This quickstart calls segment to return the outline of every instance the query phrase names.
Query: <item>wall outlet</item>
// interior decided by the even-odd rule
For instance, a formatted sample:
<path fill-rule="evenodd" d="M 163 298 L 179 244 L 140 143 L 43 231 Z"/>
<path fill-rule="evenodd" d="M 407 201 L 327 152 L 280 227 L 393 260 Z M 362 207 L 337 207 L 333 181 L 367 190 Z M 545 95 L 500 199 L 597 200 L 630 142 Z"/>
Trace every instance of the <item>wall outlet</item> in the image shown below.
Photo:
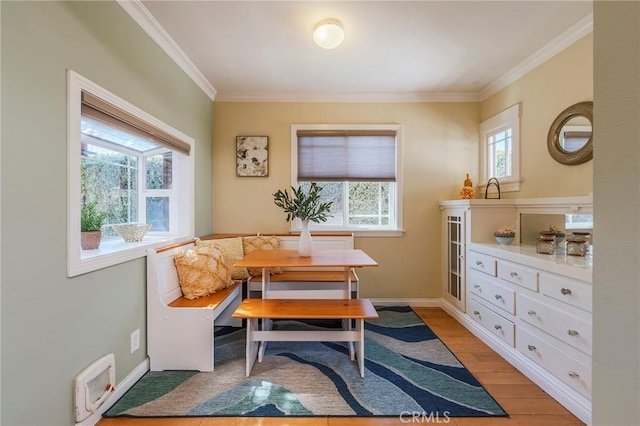
<path fill-rule="evenodd" d="M 139 349 L 140 347 L 140 329 L 136 329 L 135 331 L 131 333 L 130 340 L 130 352 L 133 353 Z"/>

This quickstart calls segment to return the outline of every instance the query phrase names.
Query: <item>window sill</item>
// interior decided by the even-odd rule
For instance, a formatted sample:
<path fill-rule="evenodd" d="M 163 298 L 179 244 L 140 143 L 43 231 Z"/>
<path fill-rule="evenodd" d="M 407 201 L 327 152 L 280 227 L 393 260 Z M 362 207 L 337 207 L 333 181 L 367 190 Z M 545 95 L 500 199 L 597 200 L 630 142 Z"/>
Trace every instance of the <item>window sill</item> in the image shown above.
<path fill-rule="evenodd" d="M 312 234 L 333 233 L 338 233 L 342 232 L 347 233 L 352 233 L 356 237 L 402 237 L 406 231 L 402 229 L 390 229 L 380 230 L 357 228 L 345 228 L 325 229 L 311 228 L 310 230 Z M 300 233 L 300 229 L 293 228 L 289 232 L 296 233 Z"/>
<path fill-rule="evenodd" d="M 148 249 L 160 247 L 188 239 L 193 237 L 185 236 L 167 236 L 145 236 L 143 241 L 127 243 L 120 239 L 116 239 L 102 242 L 97 250 L 81 250 L 80 255 L 78 259 L 71 259 L 68 266 L 68 277 L 72 277 L 139 258 L 145 257 Z"/>

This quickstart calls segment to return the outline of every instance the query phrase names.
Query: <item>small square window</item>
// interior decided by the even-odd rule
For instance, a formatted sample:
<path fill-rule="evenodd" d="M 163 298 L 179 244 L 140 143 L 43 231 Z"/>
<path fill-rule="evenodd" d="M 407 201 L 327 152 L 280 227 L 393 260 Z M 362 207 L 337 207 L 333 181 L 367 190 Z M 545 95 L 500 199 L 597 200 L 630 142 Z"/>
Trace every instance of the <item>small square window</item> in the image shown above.
<path fill-rule="evenodd" d="M 502 192 L 518 191 L 520 179 L 519 168 L 520 161 L 519 156 L 519 104 L 517 104 L 484 122 L 480 126 L 481 147 L 480 151 L 481 159 L 481 172 L 482 182 L 486 182 L 491 178 L 498 178 Z"/>

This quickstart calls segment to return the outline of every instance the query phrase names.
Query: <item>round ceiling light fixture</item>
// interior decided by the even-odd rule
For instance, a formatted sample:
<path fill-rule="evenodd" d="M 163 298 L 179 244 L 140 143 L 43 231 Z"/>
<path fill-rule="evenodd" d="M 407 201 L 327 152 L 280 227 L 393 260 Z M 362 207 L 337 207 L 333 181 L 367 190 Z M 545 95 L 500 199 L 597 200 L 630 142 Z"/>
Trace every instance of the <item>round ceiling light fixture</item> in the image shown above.
<path fill-rule="evenodd" d="M 344 38 L 344 31 L 341 22 L 336 19 L 330 18 L 318 22 L 314 28 L 313 35 L 314 42 L 319 46 L 325 49 L 332 49 L 341 44 Z"/>

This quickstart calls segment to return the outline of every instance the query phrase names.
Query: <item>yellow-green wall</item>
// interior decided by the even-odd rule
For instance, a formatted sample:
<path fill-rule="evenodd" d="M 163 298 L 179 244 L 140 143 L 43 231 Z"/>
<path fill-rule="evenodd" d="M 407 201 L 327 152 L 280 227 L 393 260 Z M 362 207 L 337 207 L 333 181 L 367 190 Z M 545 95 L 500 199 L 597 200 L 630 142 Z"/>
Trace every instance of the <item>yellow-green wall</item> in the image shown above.
<path fill-rule="evenodd" d="M 403 225 L 405 232 L 402 237 L 356 237 L 356 247 L 363 249 L 379 262 L 380 267 L 358 272 L 363 284 L 361 291 L 363 296 L 381 298 L 435 298 L 440 296 L 440 212 L 437 201 L 456 197 L 467 171 L 477 175 L 477 125 L 479 121 L 479 105 L 474 103 L 233 103 L 216 102 L 214 106 L 214 232 L 287 232 L 289 227 L 281 210 L 273 204 L 271 193 L 290 184 L 291 171 L 290 148 L 290 125 L 295 124 L 380 124 L 397 123 L 403 125 Z M 239 135 L 265 135 L 269 137 L 269 176 L 265 178 L 235 177 L 235 137 Z"/>
<path fill-rule="evenodd" d="M 582 165 L 572 166 L 563 165 L 552 159 L 547 150 L 547 134 L 551 124 L 560 112 L 574 103 L 593 100 L 593 35 L 589 34 L 507 87 L 482 102 L 480 109 L 480 115 L 482 122 L 519 101 L 521 105 L 521 163 L 521 187 L 519 192 L 505 194 L 506 198 L 526 198 L 579 195 L 585 195 L 593 191 L 593 160 Z"/>
<path fill-rule="evenodd" d="M 582 195 L 592 192 L 592 162 L 577 166 L 564 166 L 552 160 L 547 151 L 546 136 L 550 125 L 558 113 L 575 102 L 593 99 L 593 37 L 588 35 L 521 78 L 482 102 L 473 103 L 267 103 L 215 102 L 214 109 L 213 181 L 214 185 L 214 232 L 244 232 L 281 233 L 289 230 L 283 214 L 273 203 L 271 193 L 289 185 L 291 176 L 290 145 L 290 125 L 295 124 L 378 124 L 397 123 L 403 125 L 403 227 L 406 233 L 401 237 L 356 237 L 356 246 L 365 250 L 380 263 L 380 267 L 359 272 L 363 283 L 362 295 L 374 298 L 437 298 L 441 296 L 440 275 L 440 254 L 441 220 L 438 200 L 457 198 L 466 173 L 470 173 L 476 185 L 479 168 L 478 152 L 478 124 L 515 103 L 521 102 L 521 192 L 505 194 L 505 197 L 539 197 L 569 195 Z M 235 137 L 239 135 L 264 135 L 269 137 L 269 176 L 265 178 L 235 177 Z"/>

